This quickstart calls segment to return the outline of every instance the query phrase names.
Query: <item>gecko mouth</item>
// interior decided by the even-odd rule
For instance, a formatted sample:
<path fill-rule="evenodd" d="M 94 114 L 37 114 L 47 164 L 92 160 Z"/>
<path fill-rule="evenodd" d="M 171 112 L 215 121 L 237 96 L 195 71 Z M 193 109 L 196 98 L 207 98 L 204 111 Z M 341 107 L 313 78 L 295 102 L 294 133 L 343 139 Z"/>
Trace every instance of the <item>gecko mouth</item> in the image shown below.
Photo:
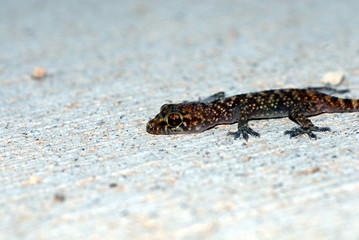
<path fill-rule="evenodd" d="M 148 122 L 146 126 L 146 131 L 151 134 L 158 135 L 163 135 L 178 134 L 183 133 L 180 128 L 175 128 L 168 126 L 155 126 L 154 121 L 155 120 L 152 120 Z"/>
<path fill-rule="evenodd" d="M 156 126 L 156 124 L 154 124 L 154 120 L 150 120 L 147 124 L 146 127 L 146 131 L 151 134 L 157 135 L 161 135 L 168 134 L 166 130 L 168 129 L 165 128 Z"/>
<path fill-rule="evenodd" d="M 146 131 L 151 134 L 159 134 L 159 131 L 157 127 L 154 127 L 153 122 L 153 120 L 152 120 L 148 122 L 146 126 Z"/>

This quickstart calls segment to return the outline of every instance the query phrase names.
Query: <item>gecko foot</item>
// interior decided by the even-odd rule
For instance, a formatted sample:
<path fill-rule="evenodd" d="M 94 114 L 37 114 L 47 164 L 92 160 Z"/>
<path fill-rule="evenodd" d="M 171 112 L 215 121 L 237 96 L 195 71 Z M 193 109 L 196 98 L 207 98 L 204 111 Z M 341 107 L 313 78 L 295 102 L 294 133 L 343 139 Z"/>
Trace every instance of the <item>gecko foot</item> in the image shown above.
<path fill-rule="evenodd" d="M 239 131 L 236 132 L 228 132 L 228 135 L 230 135 L 234 136 L 234 139 L 240 138 L 241 134 L 243 138 L 244 138 L 247 142 L 249 137 L 248 133 L 249 134 L 255 137 L 260 137 L 260 134 L 256 132 L 249 127 L 243 128 L 243 127 L 237 130 Z"/>
<path fill-rule="evenodd" d="M 297 137 L 303 134 L 307 134 L 310 138 L 315 139 L 317 139 L 317 136 L 312 132 L 314 131 L 319 132 L 330 131 L 330 128 L 326 127 L 318 127 L 314 126 L 310 128 L 308 128 L 310 129 L 301 127 L 297 128 L 293 128 L 292 130 L 288 130 L 283 133 L 286 135 L 288 134 L 291 137 L 289 138 Z"/>

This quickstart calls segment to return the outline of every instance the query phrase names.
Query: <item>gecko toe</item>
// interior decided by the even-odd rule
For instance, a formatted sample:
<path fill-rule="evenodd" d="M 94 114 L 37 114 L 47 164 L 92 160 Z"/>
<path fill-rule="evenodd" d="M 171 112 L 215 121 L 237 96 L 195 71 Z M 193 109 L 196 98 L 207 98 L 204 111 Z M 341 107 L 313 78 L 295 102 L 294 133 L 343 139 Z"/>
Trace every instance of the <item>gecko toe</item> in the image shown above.
<path fill-rule="evenodd" d="M 316 141 L 317 137 L 314 133 L 313 133 L 311 129 L 297 128 L 293 128 L 292 130 L 288 130 L 284 132 L 285 135 L 289 135 L 291 137 L 289 138 L 297 137 L 302 136 L 300 135 L 306 134 L 310 137 L 308 138 L 315 139 Z"/>
<path fill-rule="evenodd" d="M 317 136 L 311 131 L 310 130 L 306 132 L 307 135 L 312 139 L 313 139 L 317 140 Z"/>
<path fill-rule="evenodd" d="M 302 134 L 303 133 L 298 132 L 295 128 L 294 130 L 288 130 L 284 132 L 285 135 L 289 135 L 290 137 L 291 138 L 296 137 Z"/>
<path fill-rule="evenodd" d="M 248 134 L 246 135 L 250 134 L 252 136 L 256 137 L 260 137 L 260 134 L 254 131 L 254 130 L 247 126 L 247 127 L 240 128 L 242 129 L 240 131 L 244 134 Z"/>
<path fill-rule="evenodd" d="M 248 141 L 249 137 L 247 133 L 246 132 L 242 132 L 242 135 L 245 140 Z"/>
<path fill-rule="evenodd" d="M 239 131 L 235 132 L 229 132 L 228 135 L 233 135 L 235 139 L 240 138 L 242 136 L 247 142 L 249 138 L 249 135 L 256 137 L 260 137 L 260 134 L 251 129 L 252 128 L 246 127 L 248 128 L 243 128 L 237 130 Z"/>
<path fill-rule="evenodd" d="M 240 138 L 240 134 L 237 130 L 237 132 L 228 132 L 227 135 L 234 136 L 234 139 Z"/>
<path fill-rule="evenodd" d="M 323 132 L 327 131 L 331 131 L 332 130 L 328 127 L 312 127 L 310 130 L 312 131 Z"/>
<path fill-rule="evenodd" d="M 255 137 L 260 137 L 260 134 L 257 132 L 256 132 L 249 128 L 248 131 L 249 134 Z"/>

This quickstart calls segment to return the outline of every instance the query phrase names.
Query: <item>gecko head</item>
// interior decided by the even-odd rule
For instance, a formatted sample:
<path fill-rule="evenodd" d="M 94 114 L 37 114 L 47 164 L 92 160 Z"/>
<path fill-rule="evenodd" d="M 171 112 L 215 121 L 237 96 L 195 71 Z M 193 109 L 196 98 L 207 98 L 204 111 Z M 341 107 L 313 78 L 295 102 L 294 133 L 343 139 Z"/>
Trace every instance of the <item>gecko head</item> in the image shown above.
<path fill-rule="evenodd" d="M 189 133 L 200 132 L 206 129 L 203 124 L 204 120 L 200 117 L 202 116 L 201 111 L 203 107 L 195 103 L 189 103 L 185 104 L 164 104 L 161 108 L 159 113 L 151 120 L 147 123 L 146 127 L 146 131 L 149 133 L 159 135 L 167 135 L 174 134 Z"/>

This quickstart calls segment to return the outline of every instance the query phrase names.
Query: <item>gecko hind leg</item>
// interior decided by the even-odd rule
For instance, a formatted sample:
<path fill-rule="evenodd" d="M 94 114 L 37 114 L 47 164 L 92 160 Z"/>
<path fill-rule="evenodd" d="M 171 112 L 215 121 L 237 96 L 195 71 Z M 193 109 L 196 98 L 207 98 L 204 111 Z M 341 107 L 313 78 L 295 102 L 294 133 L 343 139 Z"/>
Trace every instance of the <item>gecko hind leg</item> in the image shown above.
<path fill-rule="evenodd" d="M 199 102 L 211 102 L 220 100 L 225 98 L 225 92 L 218 92 L 204 99 L 201 99 L 200 97 Z"/>
<path fill-rule="evenodd" d="M 330 128 L 326 127 L 318 127 L 313 124 L 310 119 L 309 119 L 301 112 L 314 112 L 314 114 L 317 110 L 315 105 L 310 103 L 303 103 L 305 104 L 300 104 L 293 107 L 289 112 L 289 118 L 293 121 L 300 125 L 300 127 L 285 131 L 284 134 L 286 135 L 288 134 L 291 138 L 306 134 L 311 138 L 313 139 L 317 139 L 317 136 L 312 132 L 319 132 L 330 131 Z"/>
<path fill-rule="evenodd" d="M 308 128 L 301 127 L 297 128 L 293 128 L 284 132 L 285 135 L 289 135 L 291 137 L 289 138 L 297 137 L 301 135 L 306 134 L 311 138 L 313 139 L 317 139 L 317 136 L 312 132 L 319 132 L 330 131 L 330 128 L 326 127 L 318 127 L 314 126 L 308 129 Z"/>
<path fill-rule="evenodd" d="M 225 98 L 225 92 L 218 92 L 214 94 L 209 96 L 210 97 L 207 97 L 203 99 L 199 98 L 198 101 L 196 101 L 194 102 L 201 103 L 199 102 L 208 103 L 220 100 Z M 191 102 L 189 101 L 183 101 L 180 103 L 185 104 Z"/>
<path fill-rule="evenodd" d="M 350 90 L 348 89 L 339 90 L 334 88 L 328 87 L 309 87 L 305 89 L 310 90 L 324 93 L 331 94 L 341 94 L 350 92 Z"/>

